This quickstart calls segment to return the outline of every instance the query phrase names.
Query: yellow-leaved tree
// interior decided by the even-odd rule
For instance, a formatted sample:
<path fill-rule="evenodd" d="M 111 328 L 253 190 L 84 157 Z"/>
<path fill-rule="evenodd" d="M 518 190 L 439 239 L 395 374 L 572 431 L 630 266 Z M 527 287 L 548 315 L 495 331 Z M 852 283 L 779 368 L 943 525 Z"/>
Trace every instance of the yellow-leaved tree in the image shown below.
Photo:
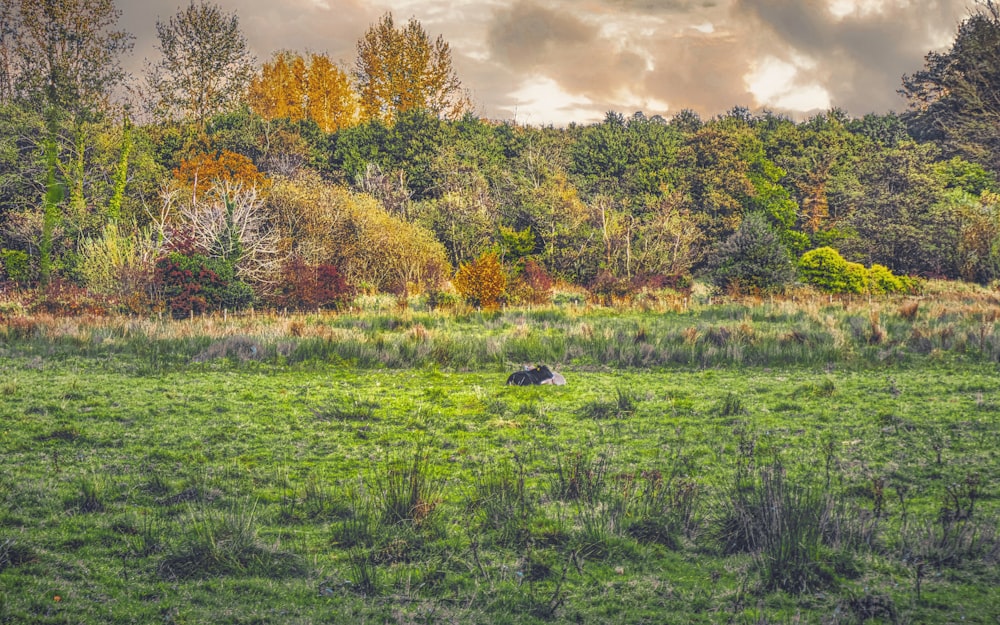
<path fill-rule="evenodd" d="M 288 118 L 296 121 L 305 118 L 306 67 L 304 59 L 300 55 L 287 51 L 277 51 L 271 61 L 264 63 L 259 73 L 252 78 L 248 94 L 248 101 L 251 108 L 266 119 Z"/>
<path fill-rule="evenodd" d="M 457 292 L 466 299 L 469 303 L 489 309 L 497 308 L 507 289 L 507 280 L 506 273 L 496 253 L 491 251 L 483 254 L 471 263 L 462 264 L 453 279 L 453 284 Z"/>
<path fill-rule="evenodd" d="M 247 100 L 252 109 L 266 119 L 312 120 L 326 133 L 356 124 L 358 119 L 358 108 L 357 97 L 350 84 L 349 77 L 327 55 L 313 53 L 305 57 L 292 51 L 279 51 L 265 64 L 251 82 Z"/>
<path fill-rule="evenodd" d="M 358 121 L 358 98 L 350 83 L 350 77 L 325 55 L 311 54 L 307 70 L 306 99 L 307 117 L 316 122 L 318 126 L 326 132 L 333 132 L 339 129 L 355 125 Z"/>
<path fill-rule="evenodd" d="M 360 94 L 362 118 L 392 122 L 399 113 L 416 108 L 425 109 L 440 117 L 455 119 L 472 110 L 471 104 L 453 67 L 450 46 L 440 35 L 433 42 L 418 21 L 412 18 L 401 29 L 395 26 L 391 13 L 387 13 L 367 31 L 357 45 L 358 56 L 353 74 Z"/>

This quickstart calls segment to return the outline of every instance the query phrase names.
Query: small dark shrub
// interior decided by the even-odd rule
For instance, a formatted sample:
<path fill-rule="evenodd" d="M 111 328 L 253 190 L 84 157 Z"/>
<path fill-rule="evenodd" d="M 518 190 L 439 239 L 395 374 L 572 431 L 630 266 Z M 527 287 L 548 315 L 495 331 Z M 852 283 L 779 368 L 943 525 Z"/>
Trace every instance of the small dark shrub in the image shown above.
<path fill-rule="evenodd" d="M 329 264 L 310 265 L 300 257 L 294 256 L 283 267 L 281 284 L 275 293 L 268 299 L 275 307 L 299 310 L 314 310 L 322 308 L 340 309 L 354 296 L 354 290 L 334 266 Z"/>
<path fill-rule="evenodd" d="M 594 279 L 588 286 L 590 293 L 599 297 L 600 301 L 605 305 L 611 305 L 615 299 L 622 299 L 630 293 L 628 281 L 622 280 L 613 275 L 610 271 L 601 270 Z"/>
<path fill-rule="evenodd" d="M 209 258 L 197 253 L 188 255 L 177 252 L 172 252 L 157 260 L 154 273 L 154 281 L 159 292 L 172 316 L 177 319 L 214 310 L 226 309 L 239 310 L 252 303 L 253 293 L 249 285 L 237 279 L 232 264 L 221 259 Z"/>
<path fill-rule="evenodd" d="M 55 315 L 102 315 L 107 313 L 106 302 L 92 294 L 87 289 L 55 277 L 46 287 L 37 294 L 35 299 L 30 306 L 33 312 L 43 312 Z"/>
<path fill-rule="evenodd" d="M 29 256 L 26 252 L 19 250 L 2 249 L 0 253 L 0 281 L 5 280 L 21 285 L 27 285 L 33 280 L 36 275 Z"/>
<path fill-rule="evenodd" d="M 795 270 L 787 250 L 764 216 L 751 214 L 745 217 L 738 230 L 718 246 L 709 259 L 709 264 L 713 282 L 722 289 L 736 293 L 779 291 L 795 277 Z"/>

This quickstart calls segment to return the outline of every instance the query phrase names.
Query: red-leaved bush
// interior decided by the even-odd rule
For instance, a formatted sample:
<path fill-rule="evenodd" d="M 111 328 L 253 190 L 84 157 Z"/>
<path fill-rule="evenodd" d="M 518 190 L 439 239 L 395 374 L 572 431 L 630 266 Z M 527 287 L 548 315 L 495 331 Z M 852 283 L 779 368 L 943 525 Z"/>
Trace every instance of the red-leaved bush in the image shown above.
<path fill-rule="evenodd" d="M 340 308 L 347 304 L 354 295 L 354 290 L 334 265 L 326 264 L 313 265 L 306 263 L 301 257 L 295 256 L 286 262 L 282 270 L 282 278 L 280 286 L 269 298 L 270 303 L 276 307 L 297 310 L 313 310 L 321 308 Z"/>
<path fill-rule="evenodd" d="M 545 267 L 533 259 L 529 259 L 524 264 L 521 276 L 524 282 L 526 289 L 526 296 L 531 303 L 538 304 L 546 303 L 550 301 L 554 282 L 546 270 Z"/>

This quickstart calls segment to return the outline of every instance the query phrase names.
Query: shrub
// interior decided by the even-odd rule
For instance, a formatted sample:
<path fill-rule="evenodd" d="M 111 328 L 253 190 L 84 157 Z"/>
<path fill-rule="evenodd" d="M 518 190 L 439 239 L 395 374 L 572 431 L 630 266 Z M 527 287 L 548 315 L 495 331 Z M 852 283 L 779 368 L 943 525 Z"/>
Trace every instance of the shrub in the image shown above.
<path fill-rule="evenodd" d="M 907 287 L 902 279 L 894 274 L 885 266 L 878 264 L 873 264 L 868 270 L 868 282 L 870 292 L 874 294 L 895 293 L 905 291 Z"/>
<path fill-rule="evenodd" d="M 283 266 L 281 283 L 277 291 L 271 296 L 270 301 L 274 306 L 302 310 L 324 308 L 340 308 L 346 304 L 354 294 L 354 290 L 336 268 L 329 264 L 310 265 L 298 256 L 294 256 Z"/>
<path fill-rule="evenodd" d="M 0 267 L 6 280 L 13 282 L 20 285 L 25 285 L 32 281 L 34 274 L 29 255 L 25 251 L 4 249 L 0 251 Z"/>
<path fill-rule="evenodd" d="M 136 312 L 148 307 L 148 286 L 152 280 L 158 244 L 148 231 L 128 233 L 120 230 L 116 224 L 109 224 L 98 238 L 86 238 L 80 243 L 81 251 L 79 271 L 89 288 L 95 292 L 122 300 L 128 310 Z"/>
<path fill-rule="evenodd" d="M 455 288 L 470 304 L 487 308 L 496 308 L 505 294 L 507 286 L 507 278 L 499 259 L 494 252 L 487 252 L 471 263 L 461 265 L 453 280 Z"/>
<path fill-rule="evenodd" d="M 850 281 L 848 275 L 848 263 L 837 250 L 829 247 L 822 247 L 810 251 L 803 254 L 799 261 L 799 270 L 802 277 L 806 282 L 825 291 L 836 293 L 850 292 Z"/>
<path fill-rule="evenodd" d="M 541 304 L 546 303 L 551 299 L 553 284 L 553 280 L 546 270 L 545 267 L 533 259 L 530 259 L 525 262 L 522 273 L 523 281 L 526 287 L 528 299 L 531 303 Z"/>
<path fill-rule="evenodd" d="M 628 282 L 620 279 L 607 270 L 601 270 L 594 279 L 588 286 L 589 291 L 594 295 L 599 296 L 602 303 L 610 306 L 616 298 L 623 298 L 629 294 L 630 286 Z"/>
<path fill-rule="evenodd" d="M 43 312 L 55 315 L 79 315 L 83 314 L 102 315 L 107 312 L 105 302 L 95 296 L 87 289 L 58 278 L 54 278 L 41 290 L 37 294 L 30 307 L 33 312 Z"/>
<path fill-rule="evenodd" d="M 265 176 L 259 172 L 252 160 L 245 156 L 227 150 L 223 150 L 216 154 L 203 153 L 184 160 L 174 172 L 175 179 L 191 187 L 195 195 L 210 189 L 218 182 L 239 184 L 249 187 L 265 187 L 268 182 Z"/>
<path fill-rule="evenodd" d="M 868 292 L 869 286 L 869 274 L 867 268 L 863 265 L 859 263 L 847 262 L 845 272 L 846 292 L 851 293 L 863 293 Z"/>
<path fill-rule="evenodd" d="M 226 308 L 235 310 L 247 307 L 253 300 L 253 292 L 249 285 L 236 279 L 232 264 L 220 259 L 211 259 L 199 254 L 186 255 L 178 252 L 172 252 L 160 258 L 156 263 L 154 280 L 159 292 L 172 316 L 179 319 L 195 313 L 199 313 Z"/>
<path fill-rule="evenodd" d="M 736 232 L 718 246 L 709 262 L 713 282 L 719 287 L 730 292 L 773 292 L 781 289 L 794 278 L 795 271 L 787 250 L 763 216 L 751 214 L 745 218 Z"/>
<path fill-rule="evenodd" d="M 878 294 L 902 292 L 915 288 L 914 282 L 909 278 L 894 275 L 887 267 L 875 263 L 869 269 L 860 264 L 847 261 L 834 248 L 822 247 L 804 253 L 799 261 L 799 269 L 804 281 L 823 290 L 834 293 L 869 293 Z"/>

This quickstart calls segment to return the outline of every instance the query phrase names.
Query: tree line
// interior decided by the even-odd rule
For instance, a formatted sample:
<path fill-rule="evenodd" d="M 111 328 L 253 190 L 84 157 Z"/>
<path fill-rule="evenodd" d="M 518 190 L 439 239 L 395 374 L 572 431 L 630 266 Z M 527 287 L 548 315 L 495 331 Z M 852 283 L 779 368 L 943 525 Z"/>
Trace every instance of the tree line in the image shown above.
<path fill-rule="evenodd" d="M 158 54 L 141 79 L 130 79 L 120 66 L 133 38 L 116 27 L 119 12 L 111 0 L 0 1 L 0 278 L 22 287 L 87 294 L 129 311 L 167 306 L 174 314 L 255 303 L 306 308 L 337 305 L 357 291 L 446 295 L 445 282 L 477 304 L 543 300 L 554 280 L 582 286 L 607 299 L 641 289 L 683 288 L 701 276 L 732 292 L 777 291 L 799 279 L 828 290 L 879 291 L 912 288 L 919 276 L 989 283 L 1000 278 L 1000 12 L 992 0 L 981 1 L 961 24 L 950 50 L 932 53 L 900 83 L 908 110 L 854 118 L 835 108 L 802 121 L 739 107 L 707 120 L 687 109 L 667 118 L 609 111 L 601 123 L 535 127 L 477 117 L 452 65 L 448 42 L 430 37 L 415 18 L 400 26 L 387 13 L 358 39 L 355 66 L 343 68 L 323 54 L 280 50 L 258 66 L 240 29 L 238 16 L 206 1 L 193 2 L 157 25 Z"/>

